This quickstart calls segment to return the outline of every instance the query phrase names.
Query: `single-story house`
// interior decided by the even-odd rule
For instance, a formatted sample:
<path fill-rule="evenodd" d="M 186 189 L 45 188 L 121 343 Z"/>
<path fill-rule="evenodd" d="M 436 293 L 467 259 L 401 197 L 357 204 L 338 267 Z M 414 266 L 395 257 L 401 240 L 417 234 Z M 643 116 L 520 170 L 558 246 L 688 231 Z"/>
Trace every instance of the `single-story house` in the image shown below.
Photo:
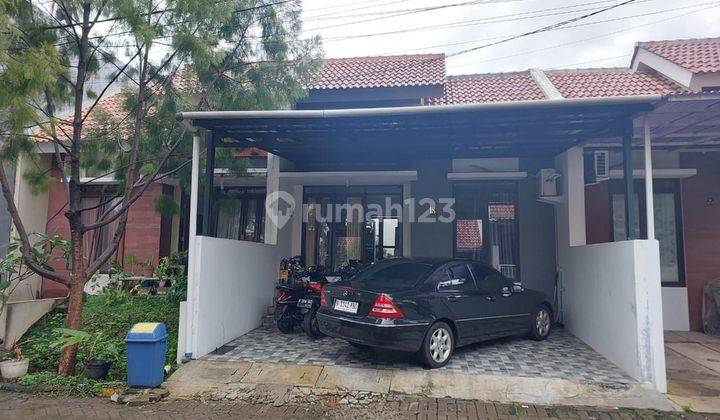
<path fill-rule="evenodd" d="M 257 326 L 271 301 L 279 258 L 301 254 L 306 263 L 335 268 L 352 259 L 372 261 L 393 256 L 430 257 L 462 256 L 484 261 L 524 284 L 554 297 L 559 319 L 569 331 L 636 379 L 665 391 L 663 329 L 699 329 L 701 287 L 720 273 L 716 247 L 711 246 L 720 236 L 717 220 L 719 113 L 720 39 L 639 43 L 630 68 L 533 71 L 446 77 L 443 55 L 350 58 L 327 60 L 317 83 L 310 87 L 309 96 L 290 111 L 229 111 L 181 113 L 178 117 L 196 130 L 190 217 L 189 230 L 189 298 L 181 310 L 182 327 L 180 354 L 197 359 Z M 204 169 L 205 185 L 215 184 L 199 197 L 199 153 L 204 144 L 210 157 L 218 147 L 253 147 L 268 153 L 266 174 L 245 180 L 219 176 L 211 158 Z M 230 198 L 255 216 L 217 212 L 216 200 Z M 262 226 L 235 223 L 263 217 L 251 210 L 260 205 L 263 189 L 267 199 Z M 365 219 L 346 209 L 359 207 Z M 250 233 L 261 244 L 241 239 Z M 450 222 L 437 222 L 451 212 Z"/>
<path fill-rule="evenodd" d="M 257 326 L 270 303 L 279 259 L 301 254 L 307 264 L 335 268 L 351 259 L 372 261 L 393 256 L 433 257 L 464 256 L 485 261 L 512 277 L 555 298 L 559 319 L 578 337 L 637 379 L 664 389 L 663 329 L 701 330 L 702 287 L 720 274 L 719 238 L 720 138 L 720 38 L 638 43 L 629 68 L 557 70 L 447 76 L 443 54 L 327 59 L 307 95 L 292 111 L 183 113 L 180 118 L 198 131 L 194 141 L 194 184 L 190 192 L 159 185 L 154 194 L 172 194 L 187 207 L 186 220 L 165 220 L 137 203 L 137 231 L 126 233 L 126 251 L 155 260 L 167 250 L 189 249 L 189 294 L 181 314 L 184 325 L 179 354 L 198 358 Z M 209 159 L 203 175 L 212 188 L 200 193 L 198 158 L 202 146 L 211 157 L 215 147 L 247 147 L 253 176 L 234 179 Z M 52 196 L 32 196 L 21 180 L 16 183 L 16 198 L 23 214 L 32 214 L 31 230 L 62 234 L 53 217 L 61 205 Z M 360 206 L 364 214 L 377 205 L 383 209 L 367 222 L 341 210 L 339 218 L 327 220 L 315 216 L 341 205 Z M 419 216 L 441 217 L 448 209 L 455 213 L 451 223 L 419 223 Z M 48 168 L 52 163 L 51 152 L 38 143 L 38 152 L 47 154 Z M 269 213 L 265 207 L 266 197 L 272 197 Z"/>

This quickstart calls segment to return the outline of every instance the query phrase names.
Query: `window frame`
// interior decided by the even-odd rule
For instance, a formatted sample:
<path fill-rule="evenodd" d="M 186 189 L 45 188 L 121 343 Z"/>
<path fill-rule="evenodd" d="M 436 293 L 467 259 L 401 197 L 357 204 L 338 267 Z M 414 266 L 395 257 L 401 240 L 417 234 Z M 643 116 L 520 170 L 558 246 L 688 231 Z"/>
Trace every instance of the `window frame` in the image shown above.
<path fill-rule="evenodd" d="M 434 290 L 439 293 L 460 293 L 477 292 L 479 289 L 469 262 L 452 262 L 444 265 L 436 270 L 430 277 L 432 280 Z M 439 288 L 439 282 L 435 275 L 439 274 L 445 275 L 450 280 L 454 279 L 451 273 L 451 267 L 459 266 L 460 265 L 464 265 L 467 270 L 469 275 L 468 277 L 472 282 L 472 289 L 468 291 L 468 290 L 451 289 L 441 290 Z"/>
<path fill-rule="evenodd" d="M 685 251 L 684 242 L 684 228 L 682 198 L 682 184 L 680 179 L 653 179 L 653 193 L 673 193 L 675 217 L 675 227 L 677 240 L 676 248 L 678 271 L 678 282 L 669 282 L 661 281 L 661 287 L 686 287 Z M 639 215 L 638 220 L 640 231 L 640 238 L 647 239 L 647 216 L 646 207 L 647 203 L 644 185 L 644 179 L 634 180 L 634 190 L 638 198 L 638 209 Z M 609 227 L 610 231 L 609 238 L 614 242 L 613 196 L 616 194 L 624 194 L 624 184 L 622 180 L 614 180 L 610 182 L 608 190 L 610 196 L 608 201 L 609 205 Z"/>

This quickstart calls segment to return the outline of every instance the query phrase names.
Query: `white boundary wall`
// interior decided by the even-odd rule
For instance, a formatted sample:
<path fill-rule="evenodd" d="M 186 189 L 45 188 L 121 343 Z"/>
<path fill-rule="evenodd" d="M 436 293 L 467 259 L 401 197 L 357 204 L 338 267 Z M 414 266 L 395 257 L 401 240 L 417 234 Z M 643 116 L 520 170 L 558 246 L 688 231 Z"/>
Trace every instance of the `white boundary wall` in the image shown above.
<path fill-rule="evenodd" d="M 572 247 L 566 249 L 562 273 L 563 285 L 564 318 L 567 329 L 638 381 L 651 384 L 662 393 L 666 391 L 665 366 L 659 258 L 659 246 L 657 240 L 636 240 Z"/>
<path fill-rule="evenodd" d="M 561 173 L 563 200 L 556 206 L 557 256 L 558 270 L 560 274 L 561 306 L 561 317 L 568 330 L 639 382 L 650 384 L 660 392 L 667 392 L 665 365 L 659 248 L 657 240 L 638 240 L 586 245 L 585 226 L 585 207 L 582 147 L 575 147 L 556 157 L 556 167 Z"/>
<path fill-rule="evenodd" d="M 195 272 L 191 274 L 195 286 L 193 300 L 192 334 L 191 345 L 193 358 L 199 358 L 232 340 L 260 326 L 274 295 L 274 288 L 279 260 L 276 246 L 252 242 L 197 236 L 195 244 Z"/>

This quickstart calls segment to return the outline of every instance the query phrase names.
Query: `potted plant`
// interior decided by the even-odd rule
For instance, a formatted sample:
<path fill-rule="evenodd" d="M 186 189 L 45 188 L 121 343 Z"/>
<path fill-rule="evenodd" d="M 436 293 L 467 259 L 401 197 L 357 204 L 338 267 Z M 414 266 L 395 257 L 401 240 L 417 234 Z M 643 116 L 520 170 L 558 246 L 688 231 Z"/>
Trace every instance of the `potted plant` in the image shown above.
<path fill-rule="evenodd" d="M 114 360 L 118 357 L 118 349 L 108 335 L 100 331 L 93 333 L 88 333 L 83 331 L 64 328 L 60 328 L 55 331 L 60 332 L 60 337 L 50 347 L 64 347 L 78 344 L 84 352 L 83 364 L 84 366 L 84 375 L 92 379 L 102 379 L 106 378 Z"/>
<path fill-rule="evenodd" d="M 27 373 L 29 366 L 29 359 L 22 357 L 21 349 L 15 341 L 9 353 L 10 358 L 1 362 L 0 363 L 0 372 L 5 379 L 12 379 L 20 377 Z"/>

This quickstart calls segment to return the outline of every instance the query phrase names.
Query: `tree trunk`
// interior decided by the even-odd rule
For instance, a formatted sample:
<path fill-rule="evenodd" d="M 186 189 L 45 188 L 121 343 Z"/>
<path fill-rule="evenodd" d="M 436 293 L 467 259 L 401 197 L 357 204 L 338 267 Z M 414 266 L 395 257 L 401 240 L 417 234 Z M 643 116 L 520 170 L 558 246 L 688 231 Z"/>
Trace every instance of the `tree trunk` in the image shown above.
<path fill-rule="evenodd" d="M 65 327 L 71 329 L 80 330 L 82 326 L 83 295 L 84 287 L 87 281 L 87 274 L 85 270 L 85 263 L 83 253 L 83 234 L 78 230 L 80 219 L 78 215 L 70 215 L 69 219 L 71 227 L 71 240 L 72 248 L 71 281 L 68 302 L 68 307 Z M 60 359 L 58 370 L 58 375 L 74 375 L 78 345 L 63 347 Z"/>
<path fill-rule="evenodd" d="M 68 303 L 67 318 L 66 317 L 65 327 L 71 329 L 80 330 L 82 325 L 83 292 L 85 283 L 83 277 L 74 277 L 73 282 L 70 287 Z M 78 345 L 63 347 L 59 363 L 58 375 L 75 375 L 76 358 Z"/>

